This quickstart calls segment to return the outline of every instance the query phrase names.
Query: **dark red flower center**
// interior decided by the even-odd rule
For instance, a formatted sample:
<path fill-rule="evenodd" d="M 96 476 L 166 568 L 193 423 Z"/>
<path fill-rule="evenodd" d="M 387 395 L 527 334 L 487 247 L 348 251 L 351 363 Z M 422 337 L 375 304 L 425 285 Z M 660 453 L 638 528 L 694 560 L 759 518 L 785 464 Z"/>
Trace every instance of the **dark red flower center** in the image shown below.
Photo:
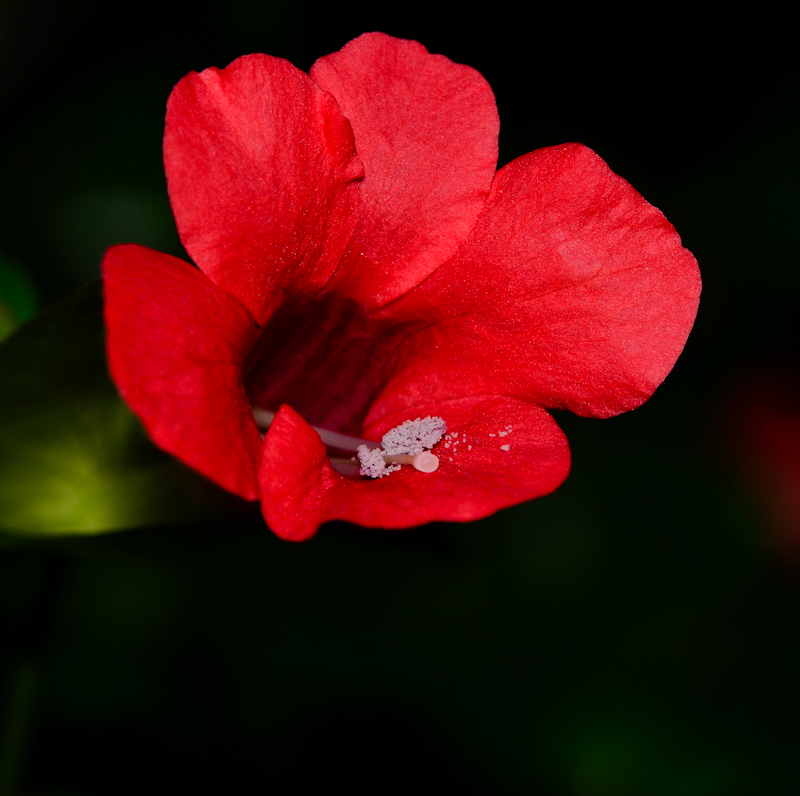
<path fill-rule="evenodd" d="M 410 325 L 371 318 L 353 301 L 331 292 L 310 300 L 289 297 L 265 327 L 249 355 L 244 367 L 244 385 L 252 405 L 275 411 L 286 402 L 310 424 L 357 436 L 361 434 L 363 421 L 371 405 L 393 371 L 398 343 L 413 330 Z"/>

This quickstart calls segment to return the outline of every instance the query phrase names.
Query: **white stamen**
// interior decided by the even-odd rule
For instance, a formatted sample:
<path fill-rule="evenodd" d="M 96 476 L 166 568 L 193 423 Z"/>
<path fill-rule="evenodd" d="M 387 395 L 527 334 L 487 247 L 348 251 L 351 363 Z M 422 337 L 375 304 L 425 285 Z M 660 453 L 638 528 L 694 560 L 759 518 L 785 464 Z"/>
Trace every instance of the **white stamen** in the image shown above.
<path fill-rule="evenodd" d="M 394 471 L 400 469 L 401 464 L 387 464 L 380 450 L 376 448 L 370 449 L 363 445 L 358 448 L 357 454 L 360 462 L 360 474 L 374 478 L 379 478 L 389 474 Z"/>
<path fill-rule="evenodd" d="M 440 459 L 428 450 L 439 442 L 446 430 L 446 425 L 442 418 L 429 416 L 424 419 L 409 420 L 387 432 L 383 439 L 383 445 L 375 441 L 358 438 L 314 426 L 311 426 L 318 434 L 327 447 L 356 452 L 357 456 L 349 460 L 333 457 L 329 459 L 334 469 L 346 476 L 366 475 L 373 478 L 379 478 L 400 469 L 402 464 L 409 464 L 420 472 L 431 473 L 438 469 Z M 253 416 L 259 430 L 265 432 L 274 420 L 276 413 L 259 407 L 253 407 Z"/>
<path fill-rule="evenodd" d="M 416 454 L 431 448 L 440 441 L 448 428 L 442 418 L 429 416 L 423 419 L 409 420 L 387 432 L 383 438 L 383 448 L 388 455 L 401 453 Z M 458 433 L 453 433 L 454 438 Z"/>
<path fill-rule="evenodd" d="M 357 451 L 359 447 L 363 445 L 369 448 L 380 448 L 380 443 L 343 434 L 318 427 L 310 426 L 317 432 L 326 446 L 339 450 L 352 451 Z M 254 420 L 261 431 L 267 431 L 277 413 L 254 406 L 253 411 Z"/>
<path fill-rule="evenodd" d="M 429 416 L 423 419 L 419 418 L 407 421 L 386 433 L 383 438 L 383 452 L 359 448 L 359 459 L 361 463 L 361 474 L 373 477 L 382 477 L 399 468 L 401 464 L 410 464 L 420 472 L 431 473 L 438 469 L 439 459 L 428 450 L 438 443 L 445 434 L 447 427 L 442 418 Z M 446 441 L 444 447 L 450 447 L 450 441 Z M 383 464 L 379 463 L 378 458 L 382 460 Z M 450 435 L 444 437 L 449 440 Z"/>

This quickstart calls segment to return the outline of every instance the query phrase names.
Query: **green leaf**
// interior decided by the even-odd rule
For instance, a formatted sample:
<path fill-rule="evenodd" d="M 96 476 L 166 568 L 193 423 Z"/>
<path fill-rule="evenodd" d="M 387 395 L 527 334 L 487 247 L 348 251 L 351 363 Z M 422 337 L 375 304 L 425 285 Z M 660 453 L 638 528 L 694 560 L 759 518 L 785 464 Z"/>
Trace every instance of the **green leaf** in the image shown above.
<path fill-rule="evenodd" d="M 20 323 L 34 316 L 37 308 L 36 292 L 30 280 L 22 268 L 0 252 L 0 341 L 6 338 Z"/>
<path fill-rule="evenodd" d="M 151 444 L 138 420 L 120 398 L 109 377 L 106 364 L 100 281 L 93 282 L 16 330 L 0 348 L 0 530 L 25 535 L 94 534 L 114 530 L 211 518 L 224 512 L 223 505 L 241 507 L 237 501 Z"/>
<path fill-rule="evenodd" d="M 17 318 L 11 307 L 0 296 L 0 341 L 6 338 L 18 324 Z"/>
<path fill-rule="evenodd" d="M 21 322 L 34 316 L 38 307 L 38 303 L 34 286 L 24 270 L 20 265 L 0 252 L 0 294 Z"/>

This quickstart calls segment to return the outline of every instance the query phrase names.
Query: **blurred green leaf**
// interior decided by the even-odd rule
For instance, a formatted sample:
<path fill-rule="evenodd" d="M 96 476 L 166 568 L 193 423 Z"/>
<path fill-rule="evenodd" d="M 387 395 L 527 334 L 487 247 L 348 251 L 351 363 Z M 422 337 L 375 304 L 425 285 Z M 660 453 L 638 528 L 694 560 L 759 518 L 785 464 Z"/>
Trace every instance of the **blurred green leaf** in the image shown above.
<path fill-rule="evenodd" d="M 27 535 L 95 534 L 113 530 L 209 518 L 223 509 L 220 490 L 151 444 L 140 424 L 120 398 L 109 377 L 106 366 L 100 281 L 95 281 L 16 330 L 0 348 L 0 530 Z"/>
<path fill-rule="evenodd" d="M 0 297 L 0 340 L 5 339 L 18 324 L 16 316 L 10 306 Z"/>
<path fill-rule="evenodd" d="M 0 252 L 0 341 L 6 338 L 19 324 L 35 315 L 38 305 L 35 289 L 22 268 Z"/>

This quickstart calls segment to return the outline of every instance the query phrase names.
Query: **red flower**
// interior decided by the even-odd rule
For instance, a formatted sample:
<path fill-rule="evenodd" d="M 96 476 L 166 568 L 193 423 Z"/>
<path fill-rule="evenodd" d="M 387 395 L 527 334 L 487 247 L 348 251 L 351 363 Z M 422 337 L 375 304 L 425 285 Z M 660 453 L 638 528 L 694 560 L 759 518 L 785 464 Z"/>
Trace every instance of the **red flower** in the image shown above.
<path fill-rule="evenodd" d="M 225 69 L 191 73 L 176 86 L 168 102 L 164 152 L 169 192 L 181 240 L 199 267 L 133 244 L 111 248 L 103 261 L 110 370 L 122 394 L 157 444 L 223 487 L 249 500 L 260 499 L 267 524 L 284 539 L 306 539 L 326 520 L 339 518 L 369 526 L 406 527 L 434 520 L 468 521 L 554 490 L 569 473 L 568 442 L 545 408 L 566 408 L 585 416 L 608 417 L 643 404 L 665 377 L 681 351 L 696 314 L 700 285 L 696 263 L 669 222 L 589 149 L 574 143 L 535 151 L 496 171 L 498 120 L 493 94 L 479 72 L 428 52 L 420 43 L 367 33 L 315 64 L 308 76 L 283 60 L 264 55 L 243 56 Z M 427 475 L 407 467 L 376 480 L 344 477 L 331 467 L 323 441 L 307 423 L 373 439 L 410 418 L 440 415 L 456 437 L 437 446 L 440 469 Z M 253 420 L 252 407 L 280 410 L 263 441 Z"/>

